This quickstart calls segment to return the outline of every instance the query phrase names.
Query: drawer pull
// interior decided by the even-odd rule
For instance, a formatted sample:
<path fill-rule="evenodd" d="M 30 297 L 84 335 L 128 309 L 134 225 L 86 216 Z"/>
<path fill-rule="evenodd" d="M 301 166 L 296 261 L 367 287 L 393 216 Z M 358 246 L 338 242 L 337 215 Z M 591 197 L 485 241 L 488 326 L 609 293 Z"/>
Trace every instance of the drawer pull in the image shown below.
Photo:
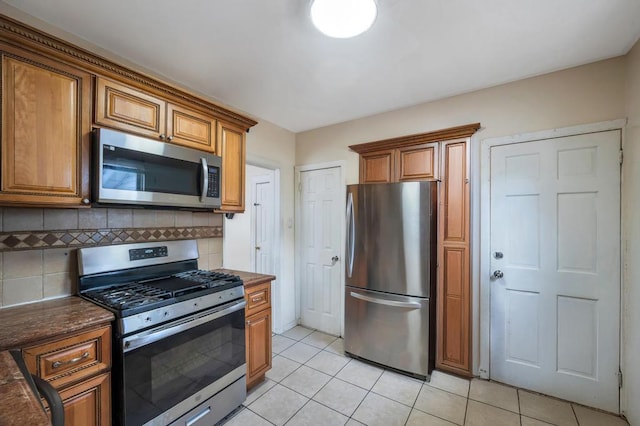
<path fill-rule="evenodd" d="M 64 365 L 67 365 L 76 363 L 85 359 L 89 357 L 89 352 L 84 352 L 81 356 L 65 361 L 57 361 L 52 363 L 52 367 L 54 368 L 58 368 Z"/>
<path fill-rule="evenodd" d="M 251 299 L 253 303 L 254 303 L 264 300 L 264 297 L 262 296 L 256 296 Z"/>

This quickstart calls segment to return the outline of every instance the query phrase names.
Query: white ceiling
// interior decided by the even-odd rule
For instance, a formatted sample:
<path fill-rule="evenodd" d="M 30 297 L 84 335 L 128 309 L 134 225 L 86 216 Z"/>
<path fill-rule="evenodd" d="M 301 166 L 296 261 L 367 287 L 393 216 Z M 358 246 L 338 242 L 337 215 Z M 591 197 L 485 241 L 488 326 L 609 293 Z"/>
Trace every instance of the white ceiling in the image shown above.
<path fill-rule="evenodd" d="M 369 32 L 351 39 L 333 39 L 323 36 L 312 27 L 309 17 L 310 0 L 54 0 L 4 0 L 10 5 L 168 78 L 235 108 L 295 132 L 324 126 L 624 54 L 631 48 L 640 35 L 640 0 L 378 0 L 378 18 Z"/>

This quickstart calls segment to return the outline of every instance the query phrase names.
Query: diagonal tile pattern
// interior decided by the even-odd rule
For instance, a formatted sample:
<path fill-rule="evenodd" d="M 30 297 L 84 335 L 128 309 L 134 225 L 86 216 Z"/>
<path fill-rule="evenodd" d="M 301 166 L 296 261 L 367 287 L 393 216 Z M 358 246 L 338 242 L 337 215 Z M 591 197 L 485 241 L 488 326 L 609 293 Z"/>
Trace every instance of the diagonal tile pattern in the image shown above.
<path fill-rule="evenodd" d="M 546 426 L 550 425 L 609 426 L 624 426 L 629 424 L 621 418 L 578 405 L 493 382 L 477 379 L 470 380 L 435 371 L 428 383 L 347 357 L 344 352 L 344 343 L 342 339 L 303 327 L 297 326 L 280 335 L 274 335 L 274 350 L 273 367 L 266 375 L 266 380 L 252 389 L 242 407 L 220 423 L 226 426 L 245 425 L 264 426 L 268 425 L 307 426 L 343 425 L 352 426 L 364 425 L 435 426 Z"/>

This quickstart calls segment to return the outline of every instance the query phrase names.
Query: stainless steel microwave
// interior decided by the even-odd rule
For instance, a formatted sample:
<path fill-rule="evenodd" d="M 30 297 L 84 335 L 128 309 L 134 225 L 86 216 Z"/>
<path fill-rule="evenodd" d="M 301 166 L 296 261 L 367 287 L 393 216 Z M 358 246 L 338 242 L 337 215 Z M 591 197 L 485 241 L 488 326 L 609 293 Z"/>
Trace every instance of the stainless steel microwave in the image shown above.
<path fill-rule="evenodd" d="M 92 180 L 93 186 L 94 202 L 100 205 L 107 204 L 150 206 L 197 210 L 219 208 L 221 187 L 221 157 L 209 153 L 107 129 L 99 128 L 94 130 L 93 151 L 94 164 Z"/>

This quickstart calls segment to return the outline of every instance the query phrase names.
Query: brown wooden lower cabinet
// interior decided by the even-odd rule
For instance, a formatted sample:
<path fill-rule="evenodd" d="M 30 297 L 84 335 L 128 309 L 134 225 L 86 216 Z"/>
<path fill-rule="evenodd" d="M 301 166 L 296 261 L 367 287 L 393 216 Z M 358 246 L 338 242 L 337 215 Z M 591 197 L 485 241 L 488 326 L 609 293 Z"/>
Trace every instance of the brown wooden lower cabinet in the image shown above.
<path fill-rule="evenodd" d="M 247 388 L 251 387 L 264 379 L 265 373 L 272 367 L 272 321 L 270 289 L 271 283 L 268 282 L 253 286 L 245 290 L 245 299 L 247 303 L 245 310 L 245 319 L 246 325 L 245 330 L 247 374 L 246 376 Z"/>
<path fill-rule="evenodd" d="M 65 420 L 65 425 L 72 426 L 106 426 L 111 425 L 111 400 L 110 373 L 106 373 L 75 385 L 58 392 L 64 404 Z"/>
<path fill-rule="evenodd" d="M 111 325 L 106 325 L 47 342 L 26 347 L 21 351 L 29 372 L 47 381 L 57 390 L 64 404 L 65 418 L 65 426 L 106 426 L 111 424 L 111 388 L 110 383 L 111 353 Z"/>

